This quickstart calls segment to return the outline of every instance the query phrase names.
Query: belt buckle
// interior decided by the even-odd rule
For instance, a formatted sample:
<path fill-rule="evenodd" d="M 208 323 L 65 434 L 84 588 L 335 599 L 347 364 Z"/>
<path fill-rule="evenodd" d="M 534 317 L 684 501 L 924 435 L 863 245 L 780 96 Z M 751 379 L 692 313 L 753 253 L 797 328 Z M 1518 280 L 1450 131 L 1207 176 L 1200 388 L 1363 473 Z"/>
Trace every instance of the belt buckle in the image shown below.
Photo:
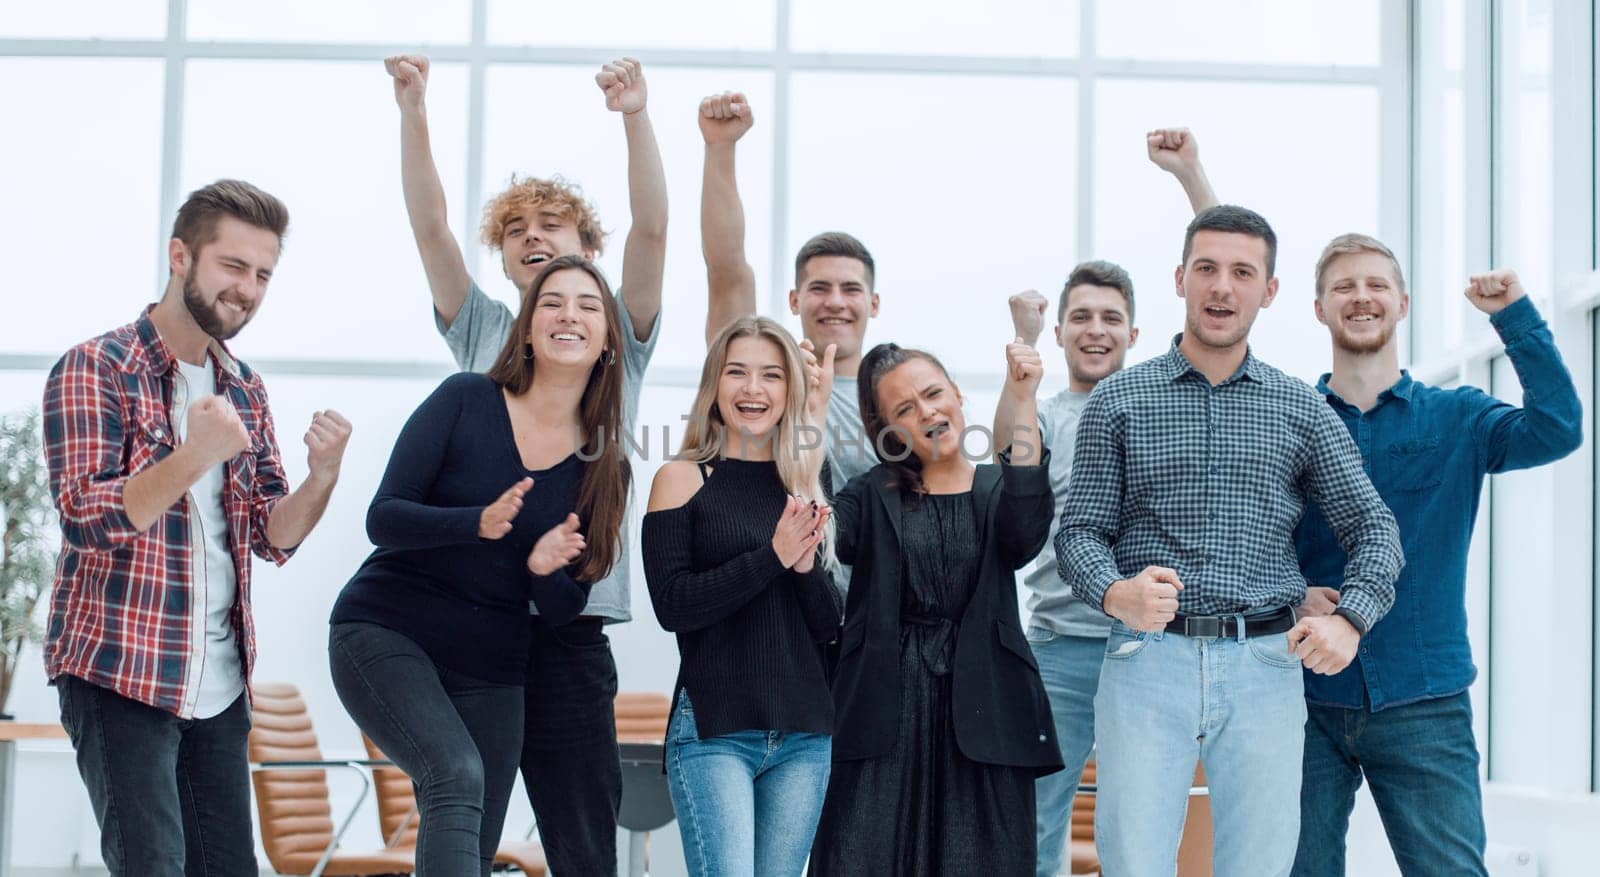
<path fill-rule="evenodd" d="M 1219 638 L 1223 636 L 1223 619 L 1217 616 L 1203 616 L 1199 617 L 1185 617 L 1184 622 L 1184 635 L 1193 638 Z"/>

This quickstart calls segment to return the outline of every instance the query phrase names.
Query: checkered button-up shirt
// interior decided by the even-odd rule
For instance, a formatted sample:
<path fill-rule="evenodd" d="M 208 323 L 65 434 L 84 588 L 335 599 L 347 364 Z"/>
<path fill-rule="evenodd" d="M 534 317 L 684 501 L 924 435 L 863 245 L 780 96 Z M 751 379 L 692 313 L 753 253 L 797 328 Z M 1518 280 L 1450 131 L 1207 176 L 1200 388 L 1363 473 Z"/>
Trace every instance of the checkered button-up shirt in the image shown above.
<path fill-rule="evenodd" d="M 171 454 L 178 441 L 172 418 L 178 398 L 177 360 L 150 322 L 148 310 L 137 321 L 69 349 L 49 374 L 44 399 L 44 440 L 51 486 L 63 532 L 43 650 L 48 677 L 68 674 L 185 718 L 192 717 L 206 648 L 205 553 L 193 500 L 188 494 L 143 531 L 135 529 L 124 508 L 123 491 L 129 478 Z M 250 609 L 250 552 L 281 565 L 292 552 L 272 547 L 265 534 L 272 509 L 288 491 L 261 378 L 214 341 L 209 352 L 217 367 L 217 392 L 235 407 L 251 438 L 251 448 L 225 463 L 223 506 L 238 586 L 231 619 L 246 681 L 255 657 L 254 629 Z"/>
<path fill-rule="evenodd" d="M 1311 387 L 1248 355 L 1236 374 L 1215 387 L 1179 351 L 1176 338 L 1169 352 L 1101 381 L 1082 412 L 1068 496 L 1056 542 L 1059 572 L 1079 596 L 1099 607 L 1109 586 L 1152 565 L 1175 569 L 1185 588 L 1178 594 L 1180 613 L 1201 615 L 1247 613 L 1300 604 L 1306 589 L 1292 534 L 1310 497 L 1316 499 L 1349 556 L 1340 606 L 1359 616 L 1369 629 L 1389 610 L 1403 560 L 1395 520 L 1371 484 L 1357 449 L 1340 420 Z"/>

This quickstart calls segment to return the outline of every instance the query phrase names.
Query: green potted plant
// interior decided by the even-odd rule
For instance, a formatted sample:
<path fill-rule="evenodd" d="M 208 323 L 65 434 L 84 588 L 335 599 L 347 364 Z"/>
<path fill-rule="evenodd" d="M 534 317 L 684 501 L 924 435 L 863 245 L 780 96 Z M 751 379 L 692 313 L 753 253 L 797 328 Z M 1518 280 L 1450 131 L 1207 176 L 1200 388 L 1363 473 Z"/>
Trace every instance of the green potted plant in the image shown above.
<path fill-rule="evenodd" d="M 32 410 L 0 418 L 0 718 L 10 718 L 4 711 L 9 698 L 20 655 L 27 642 L 40 640 L 41 629 L 33 620 L 38 603 L 49 588 L 53 578 L 53 559 L 50 547 L 54 534 L 52 501 L 50 497 L 40 435 L 40 417 Z"/>

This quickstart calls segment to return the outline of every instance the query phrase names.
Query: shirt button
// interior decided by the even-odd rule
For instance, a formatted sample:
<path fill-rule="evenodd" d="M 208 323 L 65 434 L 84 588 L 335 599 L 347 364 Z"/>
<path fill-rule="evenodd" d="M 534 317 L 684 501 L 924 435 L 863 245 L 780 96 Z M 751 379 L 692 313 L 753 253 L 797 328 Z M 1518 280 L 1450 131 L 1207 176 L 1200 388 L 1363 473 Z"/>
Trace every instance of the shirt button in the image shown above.
<path fill-rule="evenodd" d="M 1039 742 L 1044 743 L 1042 742 L 1047 742 L 1047 734 L 1041 733 L 1038 738 Z"/>

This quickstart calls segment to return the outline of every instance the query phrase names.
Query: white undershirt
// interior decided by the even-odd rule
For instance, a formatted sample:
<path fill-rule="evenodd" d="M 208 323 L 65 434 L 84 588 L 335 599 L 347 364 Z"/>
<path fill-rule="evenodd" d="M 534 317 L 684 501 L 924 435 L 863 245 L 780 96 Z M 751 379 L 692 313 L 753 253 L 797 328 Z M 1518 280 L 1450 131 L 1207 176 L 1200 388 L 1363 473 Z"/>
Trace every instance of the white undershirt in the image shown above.
<path fill-rule="evenodd" d="M 221 494 L 226 478 L 224 464 L 218 464 L 207 471 L 189 490 L 192 508 L 198 515 L 200 533 L 191 533 L 191 545 L 203 543 L 204 563 L 203 579 L 192 584 L 195 599 L 204 599 L 205 633 L 202 653 L 199 657 L 199 678 L 193 716 L 200 719 L 216 716 L 231 706 L 243 691 L 242 666 L 230 616 L 235 603 L 237 591 L 236 571 L 229 547 L 228 527 Z M 181 438 L 186 434 L 188 406 L 201 398 L 216 395 L 215 375 L 210 365 L 195 366 L 179 360 L 179 367 L 188 391 L 179 394 L 182 407 L 173 411 L 173 426 Z"/>

